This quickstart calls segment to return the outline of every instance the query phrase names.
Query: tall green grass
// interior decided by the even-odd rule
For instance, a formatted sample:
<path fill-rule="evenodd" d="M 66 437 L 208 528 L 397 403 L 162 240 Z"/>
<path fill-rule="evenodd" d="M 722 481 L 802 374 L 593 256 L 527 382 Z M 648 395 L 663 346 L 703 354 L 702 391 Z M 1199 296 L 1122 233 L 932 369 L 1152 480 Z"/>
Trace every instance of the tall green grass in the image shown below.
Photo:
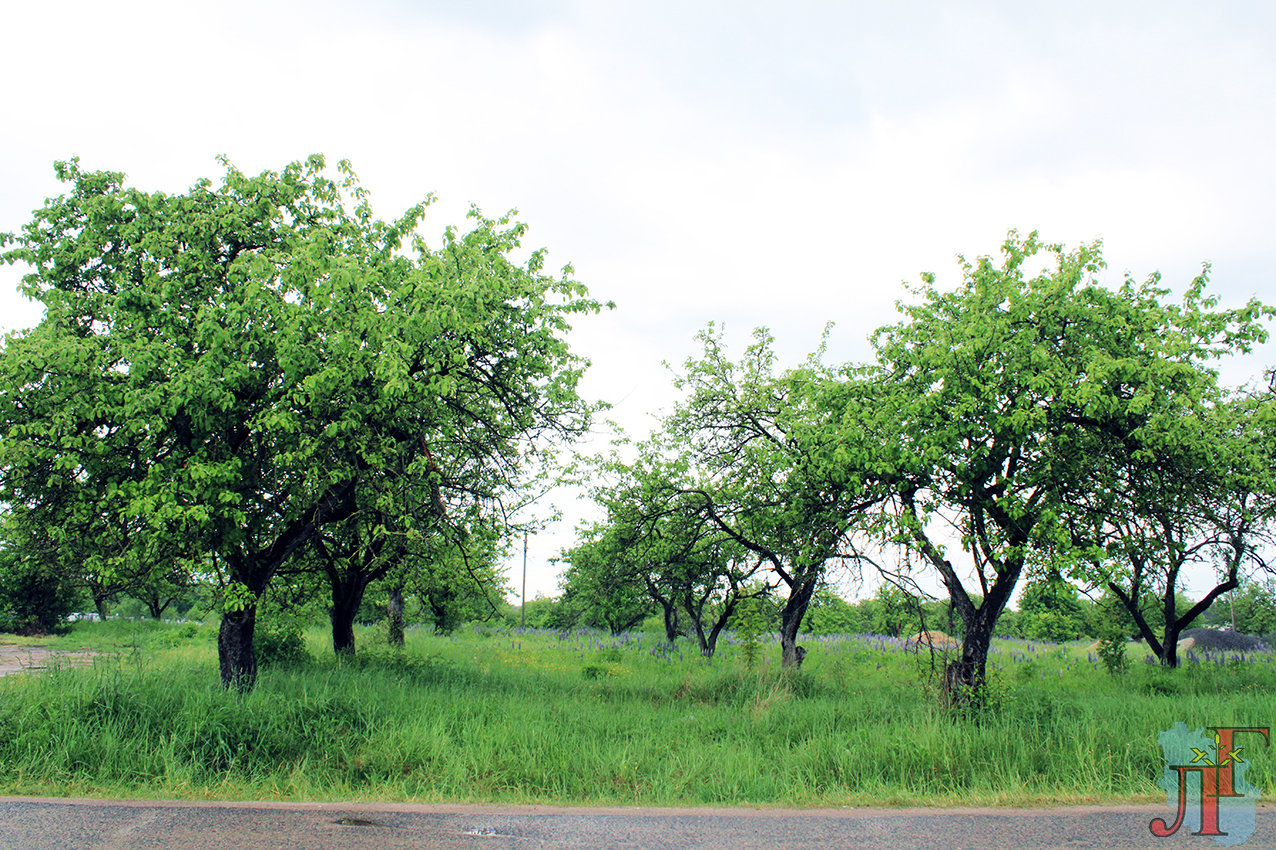
<path fill-rule="evenodd" d="M 1268 658 L 1163 671 L 1140 664 L 1116 681 L 1081 649 L 1021 643 L 1001 645 L 993 658 L 992 708 L 971 718 L 942 709 L 927 656 L 907 655 L 894 640 L 866 637 L 814 641 L 801 673 L 782 676 L 774 664 L 752 672 L 729 643 L 714 660 L 699 659 L 690 646 L 668 648 L 651 637 L 620 639 L 597 635 L 475 630 L 450 638 L 411 633 L 404 652 L 368 648 L 376 633 L 364 633 L 359 656 L 347 661 L 332 660 L 321 633 L 307 635 L 316 662 L 263 670 L 258 687 L 248 696 L 225 692 L 218 683 L 212 628 L 144 626 L 112 635 L 110 624 L 91 624 L 61 640 L 111 651 L 91 665 L 0 679 L 0 792 L 185 797 L 685 805 L 1031 804 L 1163 800 L 1158 733 L 1181 720 L 1190 725 L 1276 725 L 1276 670 Z M 1252 745 L 1250 781 L 1270 789 L 1273 767 L 1268 749 Z"/>

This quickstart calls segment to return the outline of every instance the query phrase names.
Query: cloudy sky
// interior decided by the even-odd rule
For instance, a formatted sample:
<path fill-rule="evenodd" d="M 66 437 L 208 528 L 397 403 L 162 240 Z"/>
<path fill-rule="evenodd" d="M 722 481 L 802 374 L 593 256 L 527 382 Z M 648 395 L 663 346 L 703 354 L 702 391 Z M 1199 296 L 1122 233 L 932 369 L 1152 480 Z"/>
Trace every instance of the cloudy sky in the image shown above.
<path fill-rule="evenodd" d="M 59 194 L 51 163 L 78 154 L 86 168 L 124 171 L 137 187 L 180 193 L 201 176 L 218 177 L 218 153 L 248 172 L 276 168 L 314 152 L 352 160 L 380 216 L 389 218 L 434 191 L 426 235 L 461 221 L 471 202 L 493 215 L 516 207 L 530 227 L 528 247 L 548 247 L 551 267 L 571 263 L 594 296 L 618 303 L 612 314 L 578 322 L 573 346 L 594 362 L 585 391 L 615 404 L 614 417 L 637 432 L 672 398 L 664 360 L 677 364 L 696 351 L 692 335 L 713 319 L 738 346 L 758 324 L 771 327 L 786 365 L 799 361 L 833 320 L 829 360 L 864 359 L 870 330 L 894 320 L 902 282 L 934 270 L 943 284 L 957 281 L 956 254 L 991 254 L 1011 227 L 1068 244 L 1103 239 L 1110 283 L 1159 271 L 1180 292 L 1207 260 L 1213 264 L 1213 290 L 1230 306 L 1255 295 L 1276 301 L 1276 5 L 1257 2 L 787 2 L 552 2 L 368 0 L 361 2 L 9 2 L 0 30 L 0 232 L 17 230 L 46 197 Z M 554 593 L 556 569 L 547 559 L 571 539 L 569 524 L 532 541 L 528 592 Z M 14 292 L 20 269 L 0 268 L 0 329 L 34 325 L 40 314 Z M 1276 363 L 1275 346 L 1224 373 L 1237 383 Z"/>

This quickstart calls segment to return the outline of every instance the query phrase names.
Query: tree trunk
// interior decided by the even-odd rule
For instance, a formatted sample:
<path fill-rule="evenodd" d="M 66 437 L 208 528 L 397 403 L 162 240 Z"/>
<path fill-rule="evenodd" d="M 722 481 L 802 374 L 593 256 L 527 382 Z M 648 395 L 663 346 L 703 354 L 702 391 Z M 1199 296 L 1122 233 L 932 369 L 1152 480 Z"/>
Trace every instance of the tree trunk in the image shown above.
<path fill-rule="evenodd" d="M 164 611 L 175 601 L 176 595 L 165 599 L 157 592 L 152 592 L 143 601 L 153 619 L 158 620 L 162 619 Z"/>
<path fill-rule="evenodd" d="M 782 668 L 799 668 L 805 656 L 805 648 L 797 645 L 795 634 L 782 627 L 781 636 Z"/>
<path fill-rule="evenodd" d="M 806 653 L 804 648 L 797 645 L 797 639 L 802 621 L 812 599 L 821 574 L 821 570 L 809 568 L 795 575 L 800 576 L 800 580 L 790 585 L 790 594 L 781 613 L 781 625 L 780 634 L 783 669 L 799 669 Z"/>
<path fill-rule="evenodd" d="M 360 573 L 353 576 L 332 577 L 331 585 L 332 593 L 332 606 L 330 612 L 334 653 L 339 656 L 346 655 L 353 655 L 355 651 L 355 641 L 353 626 L 366 589 L 366 583 Z"/>
<path fill-rule="evenodd" d="M 805 655 L 805 650 L 796 643 L 802 619 L 806 611 L 807 605 L 799 600 L 799 594 L 794 593 L 790 598 L 782 611 L 780 632 L 782 661 L 782 668 L 799 669 Z M 805 602 L 810 602 L 808 593 Z"/>
<path fill-rule="evenodd" d="M 226 689 L 233 688 L 243 694 L 251 691 L 257 679 L 257 664 L 253 643 L 256 618 L 256 601 L 251 605 L 246 605 L 242 610 L 223 613 L 219 630 L 218 645 L 221 682 Z"/>
<path fill-rule="evenodd" d="M 314 536 L 315 530 L 321 522 L 335 522 L 348 518 L 357 505 L 352 497 L 355 482 L 347 481 L 331 487 L 307 518 L 297 520 L 286 528 L 266 550 L 257 552 L 230 546 L 224 554 L 228 587 L 245 591 L 250 602 L 242 610 L 224 613 L 219 633 L 219 661 L 223 686 L 246 692 L 254 687 L 257 676 L 257 666 L 253 643 L 257 604 L 269 583 L 281 565 Z"/>
<path fill-rule="evenodd" d="M 691 616 L 691 618 L 697 643 L 702 657 L 711 657 L 713 654 L 713 648 L 709 643 L 702 624 L 698 617 Z"/>
<path fill-rule="evenodd" d="M 739 597 L 730 597 L 711 629 L 707 637 L 707 657 L 712 657 L 716 652 L 716 642 L 720 634 L 727 624 L 738 606 Z"/>
<path fill-rule="evenodd" d="M 388 641 L 390 646 L 402 648 L 405 644 L 404 625 L 404 610 L 403 589 L 402 585 L 392 585 L 388 591 Z"/>
<path fill-rule="evenodd" d="M 685 610 L 693 625 L 701 656 L 707 658 L 713 657 L 716 652 L 716 642 L 720 633 L 735 610 L 738 600 L 733 598 L 728 601 L 711 626 L 707 633 L 703 621 L 703 611 L 706 600 L 700 600 L 700 606 L 698 611 L 690 604 L 686 605 Z"/>
<path fill-rule="evenodd" d="M 676 605 L 671 598 L 668 602 L 662 598 L 657 598 L 662 607 L 667 642 L 674 643 L 680 634 L 680 628 L 678 620 L 678 610 Z"/>
<path fill-rule="evenodd" d="M 952 706 L 983 707 L 986 694 L 986 665 L 996 625 L 1022 572 L 1024 562 L 1020 559 L 1003 562 L 997 572 L 997 578 L 977 609 L 950 570 L 946 577 L 950 593 L 950 602 L 957 608 L 963 623 L 962 656 L 960 660 L 950 663 L 945 672 L 945 688 Z"/>
<path fill-rule="evenodd" d="M 1177 654 L 1177 645 L 1181 628 L 1175 622 L 1167 622 L 1160 657 L 1161 665 L 1172 668 L 1179 667 L 1179 660 Z"/>
<path fill-rule="evenodd" d="M 1167 613 L 1165 635 L 1160 654 L 1161 664 L 1168 667 L 1177 667 L 1181 663 L 1177 655 L 1177 645 L 1180 634 L 1211 606 L 1217 597 L 1234 589 L 1238 584 L 1237 572 L 1239 565 L 1239 557 L 1232 563 L 1227 579 L 1214 587 L 1202 600 L 1198 602 L 1182 617 L 1178 617 L 1172 583 L 1163 600 L 1164 609 Z"/>
<path fill-rule="evenodd" d="M 977 616 L 973 624 L 967 624 L 962 644 L 962 658 L 950 663 L 945 671 L 944 687 L 950 702 L 953 706 L 970 705 L 977 707 L 982 705 L 986 680 L 986 665 L 996 619 L 985 616 Z"/>

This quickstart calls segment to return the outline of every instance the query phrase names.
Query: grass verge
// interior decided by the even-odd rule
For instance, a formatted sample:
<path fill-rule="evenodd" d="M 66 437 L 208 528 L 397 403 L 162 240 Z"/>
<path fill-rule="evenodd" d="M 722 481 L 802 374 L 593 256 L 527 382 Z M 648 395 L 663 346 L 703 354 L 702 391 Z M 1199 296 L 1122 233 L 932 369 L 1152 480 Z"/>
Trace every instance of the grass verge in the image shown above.
<path fill-rule="evenodd" d="M 0 679 L 0 793 L 184 798 L 658 805 L 1031 805 L 1163 801 L 1158 733 L 1175 725 L 1276 725 L 1276 671 L 1269 656 L 1210 660 L 1170 672 L 1139 664 L 1119 680 L 1111 678 L 1084 649 L 1017 642 L 1000 644 L 993 658 L 993 708 L 975 718 L 956 716 L 938 706 L 926 656 L 909 655 L 893 640 L 867 636 L 813 640 L 802 672 L 784 676 L 772 665 L 749 671 L 731 644 L 711 661 L 647 637 L 478 629 L 448 638 L 411 633 L 407 650 L 362 649 L 355 658 L 264 669 L 257 689 L 247 697 L 223 691 L 216 680 L 215 631 L 207 626 L 84 624 L 56 644 L 107 652 L 92 665 Z M 1249 781 L 1270 789 L 1273 762 L 1265 747 L 1254 746 Z M 318 656 L 326 638 L 316 631 L 307 637 Z"/>

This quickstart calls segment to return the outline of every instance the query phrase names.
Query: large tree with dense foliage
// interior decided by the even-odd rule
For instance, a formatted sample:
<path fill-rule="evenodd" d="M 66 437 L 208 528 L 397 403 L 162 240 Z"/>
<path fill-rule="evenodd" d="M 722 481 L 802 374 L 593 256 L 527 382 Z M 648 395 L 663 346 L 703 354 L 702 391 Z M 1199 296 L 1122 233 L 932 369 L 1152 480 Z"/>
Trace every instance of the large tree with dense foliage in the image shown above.
<path fill-rule="evenodd" d="M 1254 303 L 1235 311 L 1218 311 L 1200 295 L 1203 279 L 1188 292 L 1182 305 L 1166 305 L 1156 280 L 1109 289 L 1097 282 L 1104 265 L 1098 243 L 1071 250 L 1012 233 L 1002 247 L 1000 264 L 987 257 L 962 264 L 964 279 L 956 289 L 942 293 L 925 274 L 917 303 L 900 305 L 904 320 L 876 332 L 876 391 L 846 403 L 840 452 L 849 474 L 875 476 L 893 491 L 885 538 L 902 544 L 938 574 L 964 627 L 962 656 L 947 672 L 954 693 L 979 696 L 995 626 L 1034 553 L 1067 551 L 1072 544 L 1062 520 L 1066 509 L 1086 489 L 1105 482 L 1094 475 L 1159 412 L 1174 408 L 1164 398 L 1196 395 L 1203 357 L 1240 348 L 1262 335 L 1257 322 L 1264 308 Z M 1042 272 L 1030 274 L 1032 259 L 1043 252 L 1051 261 Z M 960 566 L 958 553 L 970 560 L 969 568 Z"/>
<path fill-rule="evenodd" d="M 639 541 L 631 528 L 621 526 L 598 524 L 581 531 L 581 537 L 573 547 L 563 551 L 560 559 L 566 566 L 560 577 L 560 605 L 564 618 L 574 624 L 604 628 L 616 634 L 632 629 L 653 613 L 657 602 L 649 593 L 639 554 L 634 550 Z M 665 610 L 667 625 L 672 606 Z M 668 636 L 671 641 L 677 636 L 675 632 Z"/>
<path fill-rule="evenodd" d="M 6 534 L 4 544 L 0 546 L 0 630 L 28 634 L 50 633 L 59 626 L 81 601 L 82 587 L 60 566 L 42 555 L 48 550 L 41 549 L 35 558 L 26 554 L 23 547 L 27 542 L 19 529 L 5 528 Z"/>
<path fill-rule="evenodd" d="M 5 261 L 30 265 L 22 291 L 45 305 L 38 327 L 8 336 L 0 360 L 0 501 L 25 511 L 48 509 L 144 523 L 129 545 L 171 544 L 179 556 L 210 553 L 224 589 L 218 654 L 224 684 L 249 689 L 257 675 L 253 641 L 257 602 L 274 575 L 323 528 L 375 511 L 394 512 L 395 496 L 440 474 L 432 454 L 464 455 L 478 498 L 493 498 L 551 438 L 581 434 L 591 413 L 575 391 L 583 363 L 570 353 L 565 338 L 571 316 L 600 308 L 572 278 L 543 275 L 541 251 L 520 264 L 513 260 L 524 225 L 471 213 L 475 227 L 464 235 L 449 227 L 436 250 L 416 234 L 425 203 L 390 222 L 375 219 L 347 163 L 333 180 L 318 156 L 252 177 L 229 166 L 219 186 L 205 179 L 183 195 L 152 194 L 126 186 L 120 173 L 83 171 L 75 161 L 56 166 L 71 191 L 47 202 L 20 234 L 6 236 Z M 411 534 L 400 525 L 373 525 L 365 535 Z"/>

